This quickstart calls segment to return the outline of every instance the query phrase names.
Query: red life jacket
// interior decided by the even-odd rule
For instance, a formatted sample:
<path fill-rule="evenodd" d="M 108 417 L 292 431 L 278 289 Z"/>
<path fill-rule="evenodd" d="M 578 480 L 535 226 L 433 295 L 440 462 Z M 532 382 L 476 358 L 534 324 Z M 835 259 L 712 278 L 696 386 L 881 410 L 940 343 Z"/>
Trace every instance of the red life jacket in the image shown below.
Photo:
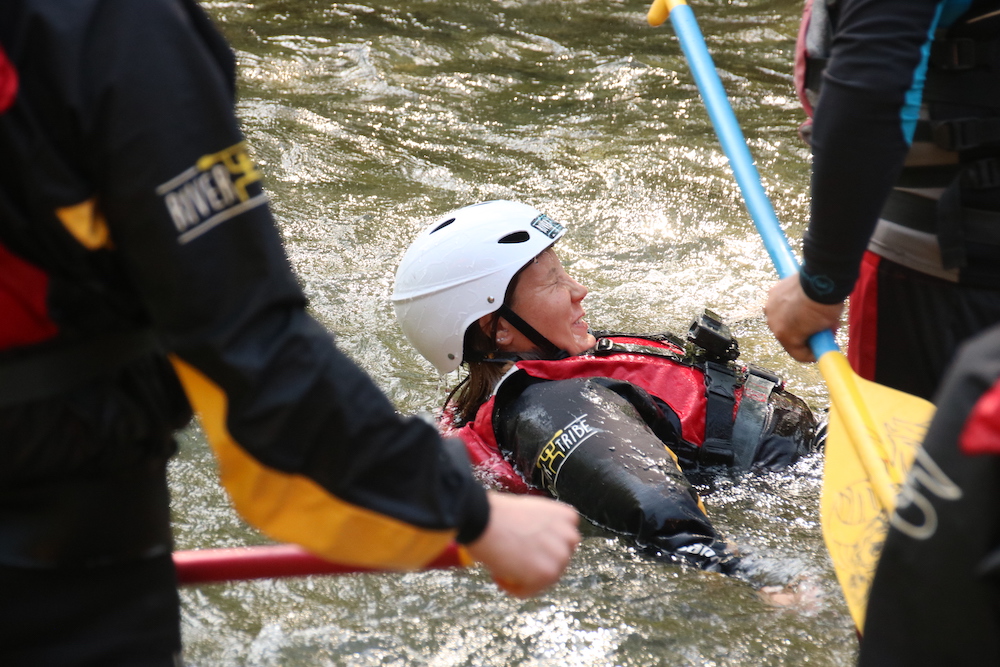
<path fill-rule="evenodd" d="M 18 88 L 18 80 L 17 73 L 2 47 L 0 45 L 0 113 L 5 112 L 12 104 L 16 96 Z"/>
<path fill-rule="evenodd" d="M 58 330 L 48 315 L 47 301 L 48 289 L 48 277 L 44 271 L 16 255 L 0 243 L 0 350 L 41 342 L 55 336 Z M 18 89 L 18 74 L 1 46 L 0 48 L 0 114 L 5 112 L 13 105 Z"/>
<path fill-rule="evenodd" d="M 552 380 L 592 377 L 604 377 L 632 382 L 668 404 L 680 418 L 682 438 L 699 447 L 705 438 L 707 400 L 704 368 L 683 362 L 684 349 L 670 343 L 626 336 L 614 336 L 600 339 L 620 345 L 635 345 L 663 350 L 665 355 L 618 352 L 606 354 L 586 354 L 558 360 L 528 360 L 516 362 L 516 367 L 539 379 Z M 488 484 L 513 493 L 543 493 L 528 486 L 500 451 L 493 427 L 494 396 L 480 407 L 474 419 L 460 428 L 445 428 L 445 436 L 461 437 L 477 474 Z M 742 396 L 742 388 L 735 388 L 734 416 Z"/>
<path fill-rule="evenodd" d="M 802 17 L 796 43 L 793 72 L 795 88 L 802 107 L 809 119 L 813 117 L 813 106 L 818 95 L 818 83 L 815 79 L 821 74 L 817 70 L 823 67 L 815 61 L 828 59 L 832 33 L 826 4 L 821 0 L 817 8 L 815 21 L 813 15 L 813 0 L 805 0 Z"/>

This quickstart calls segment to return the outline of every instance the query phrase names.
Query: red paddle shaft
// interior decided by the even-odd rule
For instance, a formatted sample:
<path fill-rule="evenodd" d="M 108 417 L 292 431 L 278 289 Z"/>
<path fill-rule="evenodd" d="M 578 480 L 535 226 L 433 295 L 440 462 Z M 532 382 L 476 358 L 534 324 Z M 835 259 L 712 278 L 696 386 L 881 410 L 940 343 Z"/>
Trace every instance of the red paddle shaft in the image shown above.
<path fill-rule="evenodd" d="M 309 553 L 295 545 L 264 546 L 180 551 L 173 553 L 179 584 L 198 584 L 280 577 L 380 572 L 384 570 L 346 565 L 330 562 Z M 451 544 L 441 555 L 420 569 L 441 569 L 466 565 L 456 544 Z"/>

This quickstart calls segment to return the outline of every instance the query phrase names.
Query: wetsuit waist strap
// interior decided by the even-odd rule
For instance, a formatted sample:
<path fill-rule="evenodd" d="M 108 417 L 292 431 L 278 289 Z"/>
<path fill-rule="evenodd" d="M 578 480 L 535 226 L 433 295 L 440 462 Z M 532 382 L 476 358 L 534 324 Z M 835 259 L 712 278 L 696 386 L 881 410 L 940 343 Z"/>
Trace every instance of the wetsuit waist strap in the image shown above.
<path fill-rule="evenodd" d="M 134 330 L 115 333 L 92 339 L 43 350 L 32 350 L 20 355 L 0 359 L 0 407 L 20 404 L 53 396 L 74 388 L 102 375 L 109 374 L 129 362 L 155 351 L 159 347 L 151 330 Z"/>
<path fill-rule="evenodd" d="M 881 216 L 887 220 L 914 230 L 931 234 L 937 234 L 939 229 L 938 210 L 938 201 L 901 190 L 893 190 L 884 207 Z M 994 211 L 966 208 L 962 208 L 962 227 L 964 241 L 974 243 L 1000 245 L 1000 211 Z"/>

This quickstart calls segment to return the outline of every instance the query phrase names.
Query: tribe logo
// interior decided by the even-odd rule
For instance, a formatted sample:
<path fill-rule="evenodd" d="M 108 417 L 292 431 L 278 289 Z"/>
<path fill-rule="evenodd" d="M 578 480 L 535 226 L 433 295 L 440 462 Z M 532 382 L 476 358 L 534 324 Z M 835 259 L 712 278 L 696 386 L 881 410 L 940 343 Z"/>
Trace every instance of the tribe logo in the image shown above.
<path fill-rule="evenodd" d="M 538 230 L 547 237 L 554 239 L 561 235 L 564 230 L 564 226 L 544 214 L 541 214 L 531 221 L 530 225 Z"/>
<path fill-rule="evenodd" d="M 555 483 L 560 468 L 573 451 L 589 438 L 603 431 L 589 425 L 586 420 L 589 415 L 583 414 L 572 421 L 564 427 L 558 430 L 543 447 L 536 462 L 536 467 L 540 468 L 549 490 L 555 495 Z"/>
<path fill-rule="evenodd" d="M 677 552 L 689 554 L 695 556 L 703 557 L 708 559 L 715 558 L 717 554 L 711 547 L 702 543 L 695 543 L 677 548 Z"/>
<path fill-rule="evenodd" d="M 184 244 L 194 239 L 227 220 L 266 202 L 266 195 L 261 192 L 251 196 L 248 187 L 261 180 L 261 175 L 250 159 L 246 151 L 245 144 L 241 142 L 222 151 L 201 157 L 196 164 L 157 188 L 156 193 L 162 197 L 179 235 L 179 243 Z"/>

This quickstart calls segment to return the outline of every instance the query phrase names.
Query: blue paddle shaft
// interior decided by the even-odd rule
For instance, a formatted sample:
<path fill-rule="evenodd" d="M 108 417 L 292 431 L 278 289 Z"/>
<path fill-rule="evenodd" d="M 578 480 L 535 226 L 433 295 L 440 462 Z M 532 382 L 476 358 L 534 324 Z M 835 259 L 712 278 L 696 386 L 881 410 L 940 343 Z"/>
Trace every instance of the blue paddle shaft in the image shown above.
<path fill-rule="evenodd" d="M 678 4 L 671 8 L 669 17 L 685 54 L 715 130 L 732 169 L 748 210 L 780 278 L 798 273 L 799 267 L 764 189 L 745 140 L 692 11 L 688 4 Z M 827 330 L 813 335 L 808 342 L 817 359 L 827 352 L 839 350 L 831 330 Z"/>

